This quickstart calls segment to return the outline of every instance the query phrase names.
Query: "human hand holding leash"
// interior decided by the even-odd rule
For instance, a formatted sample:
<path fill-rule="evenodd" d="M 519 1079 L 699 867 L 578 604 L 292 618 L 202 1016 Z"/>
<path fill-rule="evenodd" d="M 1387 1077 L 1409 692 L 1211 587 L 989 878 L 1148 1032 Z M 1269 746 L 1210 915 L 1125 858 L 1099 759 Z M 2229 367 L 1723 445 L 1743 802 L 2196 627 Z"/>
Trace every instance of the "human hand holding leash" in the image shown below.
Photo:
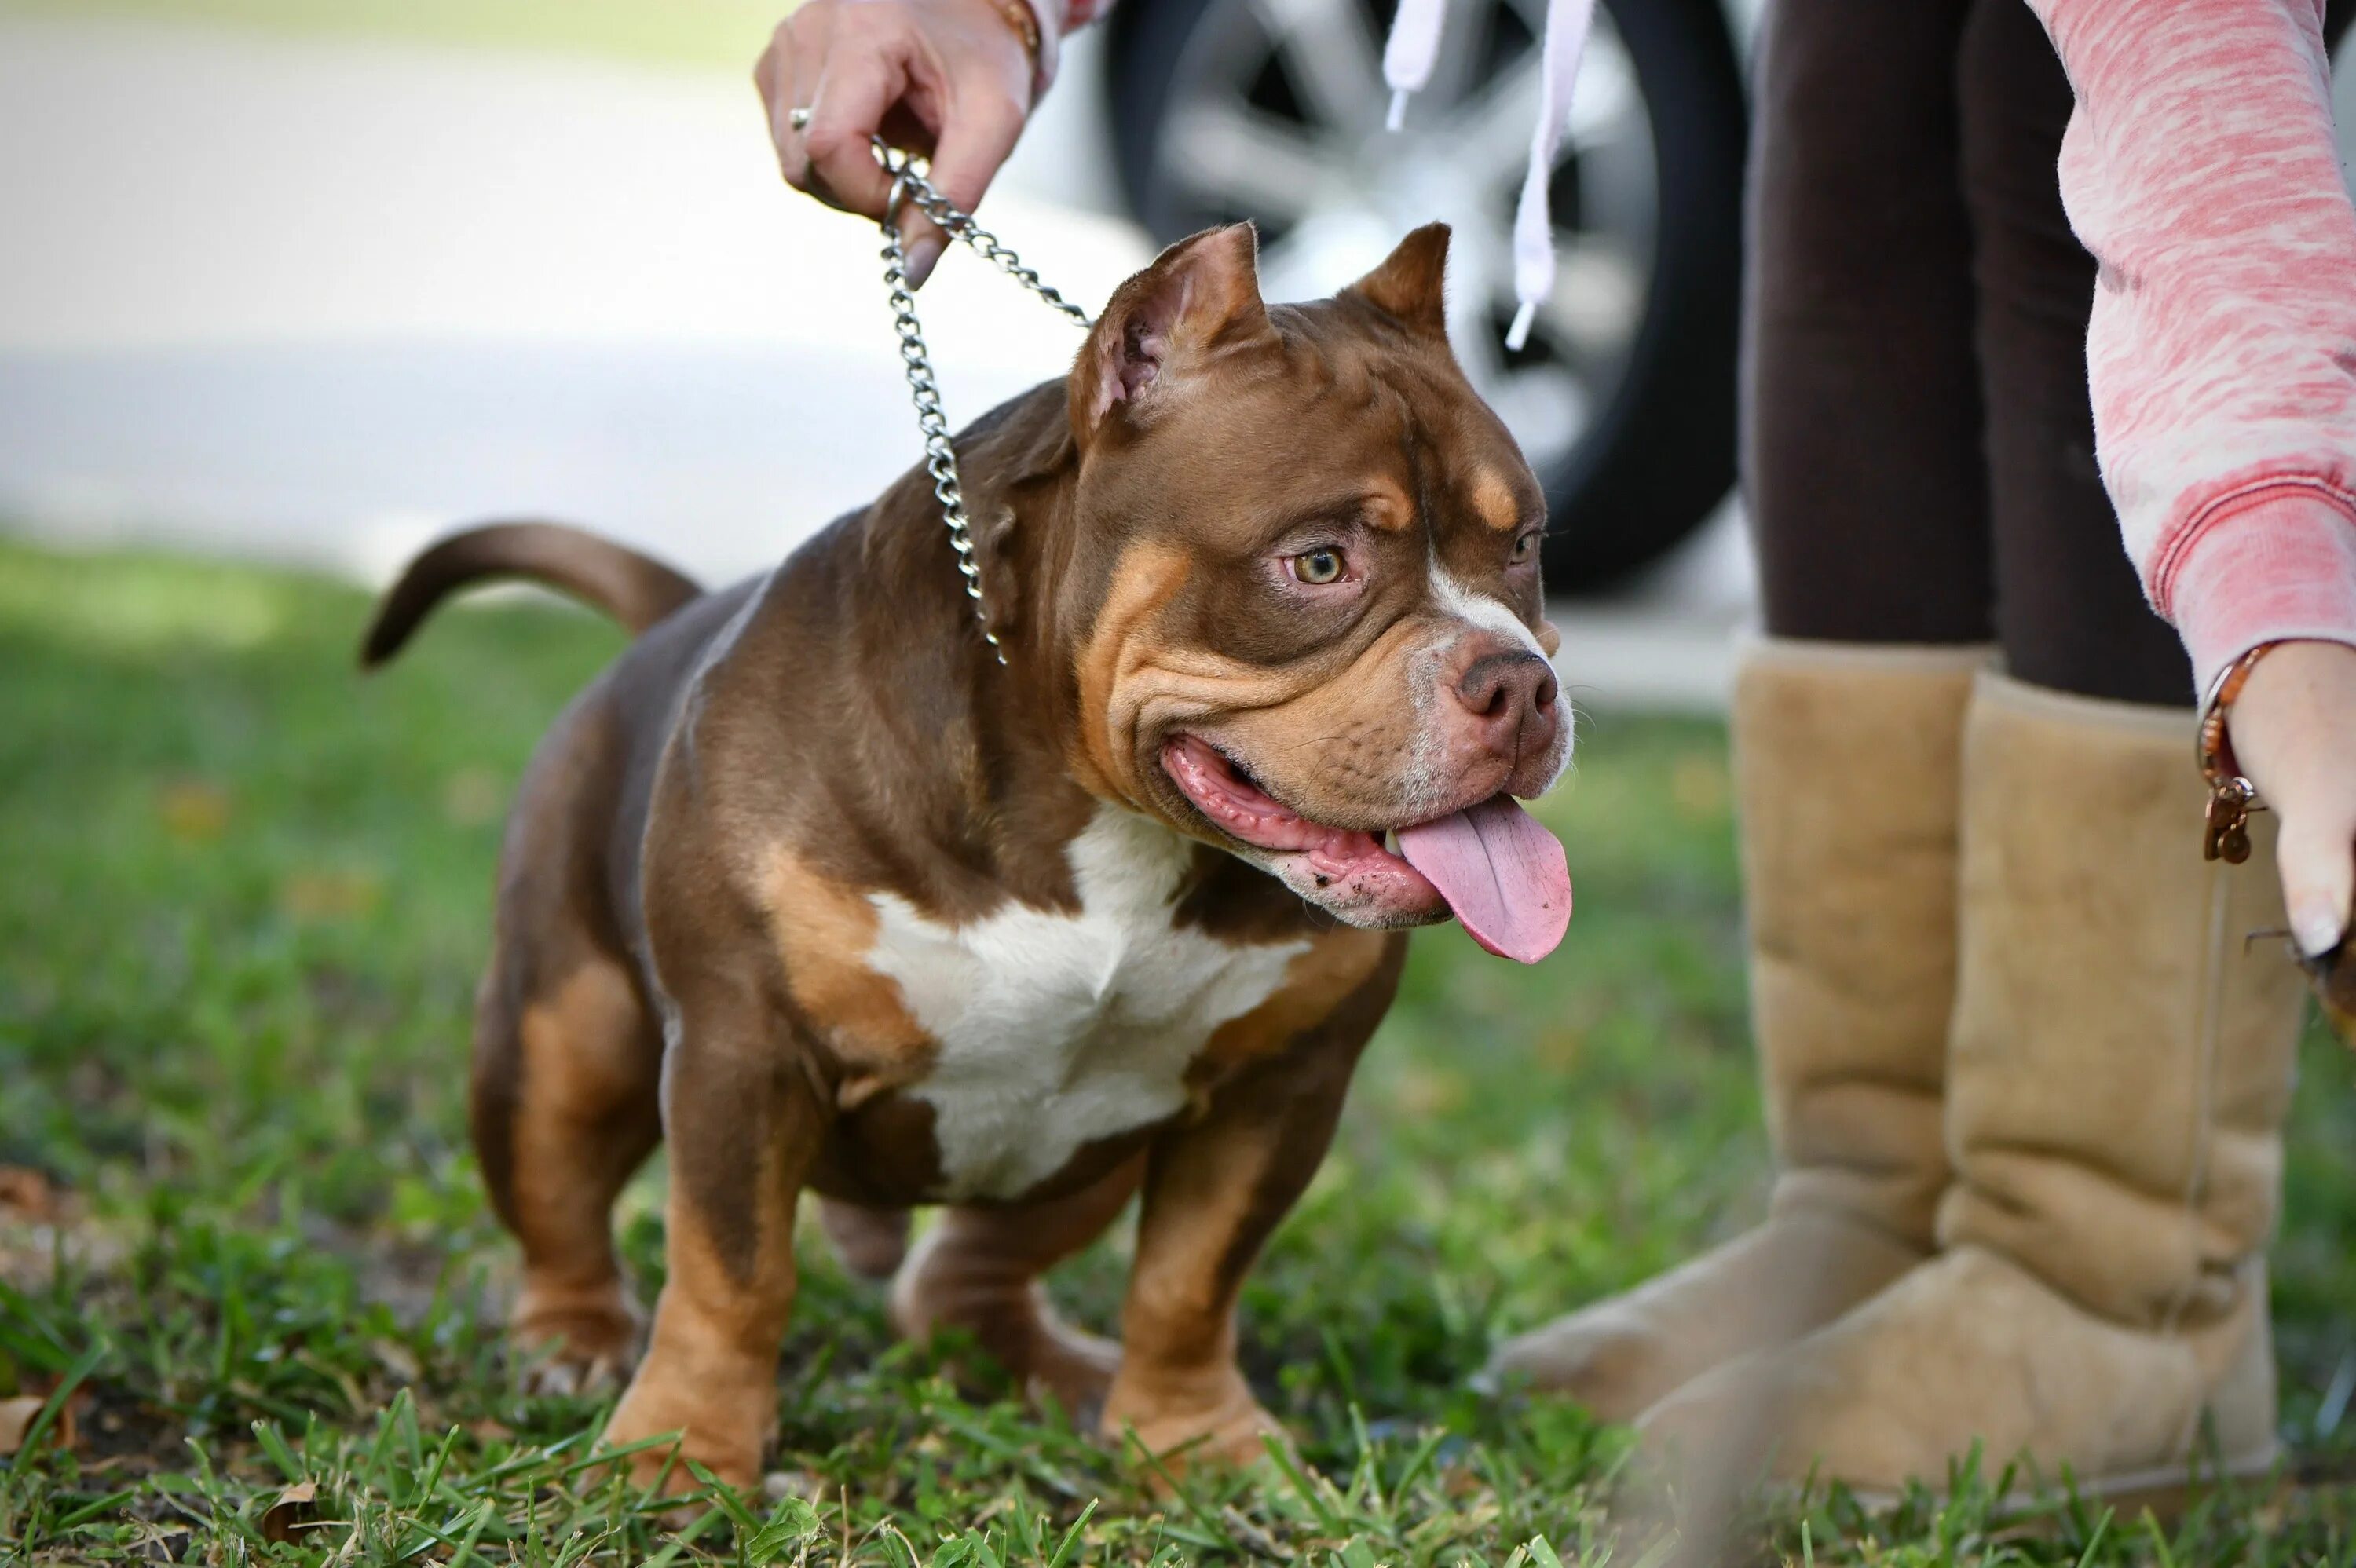
<path fill-rule="evenodd" d="M 755 80 L 768 113 L 782 173 L 788 184 L 840 208 L 882 220 L 893 181 L 871 151 L 872 136 L 929 156 L 931 183 L 958 208 L 971 212 L 1018 140 L 1033 104 L 1039 33 L 1024 0 L 809 0 L 777 27 L 755 69 Z M 901 219 L 911 287 L 924 283 L 948 244 L 947 235 L 913 209 Z"/>

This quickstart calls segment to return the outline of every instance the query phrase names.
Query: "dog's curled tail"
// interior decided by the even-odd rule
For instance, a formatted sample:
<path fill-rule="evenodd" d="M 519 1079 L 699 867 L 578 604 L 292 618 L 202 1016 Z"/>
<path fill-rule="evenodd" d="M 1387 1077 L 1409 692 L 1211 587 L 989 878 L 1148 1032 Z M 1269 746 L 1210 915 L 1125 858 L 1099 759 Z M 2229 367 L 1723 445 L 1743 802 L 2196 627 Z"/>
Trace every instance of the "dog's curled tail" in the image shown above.
<path fill-rule="evenodd" d="M 392 658 L 439 602 L 456 589 L 487 579 L 521 579 L 557 589 L 610 614 L 635 634 L 642 632 L 702 592 L 699 585 L 656 560 L 581 529 L 547 522 L 516 521 L 477 527 L 438 540 L 412 560 L 382 600 L 362 645 L 360 665 L 371 669 Z"/>

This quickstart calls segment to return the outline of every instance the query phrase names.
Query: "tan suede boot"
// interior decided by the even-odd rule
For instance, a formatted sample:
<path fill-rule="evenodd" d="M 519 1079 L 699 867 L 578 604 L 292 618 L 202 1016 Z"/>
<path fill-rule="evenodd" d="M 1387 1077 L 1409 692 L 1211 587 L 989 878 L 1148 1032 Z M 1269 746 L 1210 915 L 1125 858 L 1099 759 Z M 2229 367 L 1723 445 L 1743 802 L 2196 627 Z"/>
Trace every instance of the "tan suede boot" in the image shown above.
<path fill-rule="evenodd" d="M 2090 1491 L 2165 1488 L 2213 1459 L 2234 1473 L 2265 1467 L 2274 1458 L 2275 1393 L 2263 1254 L 2276 1216 L 2302 979 L 2275 944 L 2244 944 L 2247 933 L 2284 924 L 2269 843 L 2238 869 L 2203 862 L 2190 714 L 2058 695 L 1987 674 L 1976 691 L 1965 741 L 1961 962 L 1948 1083 L 1948 1136 L 1957 1176 L 1938 1213 L 1942 1254 L 1847 1316 L 1793 1345 L 1730 1365 L 1679 1392 L 1639 1423 L 1649 1445 L 1720 1467 L 1842 1479 L 1871 1493 L 1946 1479 L 1949 1463 L 1982 1442 L 1991 1474 L 2023 1454 L 2049 1479 L 2066 1467 Z"/>
<path fill-rule="evenodd" d="M 1780 1168 L 1766 1221 L 1676 1271 L 1502 1345 L 1488 1373 L 1575 1397 L 1608 1419 L 1625 1420 L 1699 1373 L 1755 1349 L 1793 1339 L 1847 1310 L 1925 1256 L 1947 1170 L 1940 1137 L 1942 1078 L 1954 982 L 1959 756 L 1965 708 L 1987 651 L 1767 641 L 1746 656 L 1733 694 L 1733 743 L 1751 944 L 1752 1007 L 1770 1138 Z"/>

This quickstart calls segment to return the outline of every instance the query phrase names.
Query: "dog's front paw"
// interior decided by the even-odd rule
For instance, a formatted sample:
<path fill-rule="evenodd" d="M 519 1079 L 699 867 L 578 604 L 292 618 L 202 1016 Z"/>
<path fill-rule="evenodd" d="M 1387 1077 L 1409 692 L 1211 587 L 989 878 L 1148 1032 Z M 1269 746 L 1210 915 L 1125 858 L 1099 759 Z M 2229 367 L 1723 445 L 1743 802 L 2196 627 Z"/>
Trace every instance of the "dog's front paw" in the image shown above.
<path fill-rule="evenodd" d="M 1101 1423 L 1102 1435 L 1116 1441 L 1132 1441 L 1151 1458 L 1157 1475 L 1179 1476 L 1194 1468 L 1243 1468 L 1268 1459 L 1270 1443 L 1290 1447 L 1290 1438 L 1280 1423 L 1257 1402 L 1238 1374 L 1210 1401 L 1147 1404 L 1127 1395 L 1118 1382 L 1107 1402 Z"/>
<path fill-rule="evenodd" d="M 594 1391 L 620 1381 L 634 1365 L 641 1322 L 617 1281 L 608 1285 L 584 1290 L 560 1290 L 527 1284 L 509 1319 L 509 1334 L 511 1346 L 523 1359 L 522 1380 L 528 1392 L 546 1395 L 568 1395 Z"/>
<path fill-rule="evenodd" d="M 692 1460 L 722 1481 L 749 1495 L 757 1494 L 761 1482 L 761 1457 L 775 1420 L 775 1396 L 771 1386 L 714 1390 L 690 1389 L 660 1376 L 651 1361 L 633 1382 L 616 1409 L 603 1436 L 602 1445 L 612 1450 L 675 1432 L 680 1435 L 676 1443 L 656 1443 L 623 1458 L 633 1482 L 647 1488 L 659 1484 L 666 1496 L 691 1491 L 701 1484 L 688 1467 Z"/>

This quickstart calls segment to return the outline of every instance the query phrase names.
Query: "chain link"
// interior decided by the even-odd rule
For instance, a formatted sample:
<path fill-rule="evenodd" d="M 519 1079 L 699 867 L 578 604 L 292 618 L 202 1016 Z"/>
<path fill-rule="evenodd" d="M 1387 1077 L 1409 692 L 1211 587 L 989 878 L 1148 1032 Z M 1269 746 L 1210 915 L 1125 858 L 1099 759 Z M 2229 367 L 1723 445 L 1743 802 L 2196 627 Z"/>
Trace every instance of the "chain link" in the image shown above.
<path fill-rule="evenodd" d="M 953 206 L 918 170 L 914 155 L 895 153 L 879 137 L 873 142 L 876 160 L 894 177 L 883 224 L 884 279 L 926 455 L 926 464 L 982 636 L 1001 667 L 1007 665 L 1005 651 L 991 624 L 956 456 L 906 272 L 906 257 L 895 219 L 904 205 L 912 205 L 954 239 L 963 242 L 1084 329 L 1092 324 L 1087 312 L 1066 299 L 969 215 Z"/>

